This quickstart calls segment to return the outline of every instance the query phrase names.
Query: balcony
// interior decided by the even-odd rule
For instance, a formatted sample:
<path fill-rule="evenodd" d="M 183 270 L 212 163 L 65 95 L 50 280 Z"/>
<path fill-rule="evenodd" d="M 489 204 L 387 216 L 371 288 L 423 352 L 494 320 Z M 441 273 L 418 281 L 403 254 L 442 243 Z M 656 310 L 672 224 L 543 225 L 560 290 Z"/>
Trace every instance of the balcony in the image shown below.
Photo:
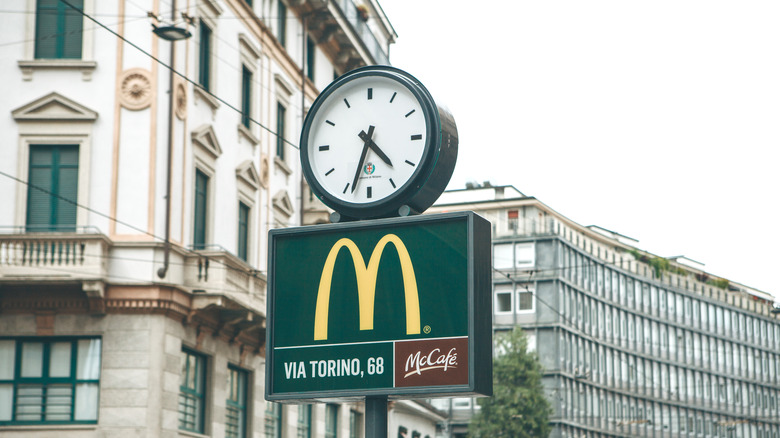
<path fill-rule="evenodd" d="M 265 315 L 266 303 L 265 299 L 266 277 L 251 267 L 244 261 L 218 246 L 214 245 L 201 249 L 189 251 L 184 260 L 184 286 L 191 289 L 194 294 L 218 294 L 226 296 L 248 308 L 256 310 L 260 315 Z"/>
<path fill-rule="evenodd" d="M 387 43 L 381 43 L 383 39 L 392 42 L 395 35 L 381 8 L 375 8 L 378 12 L 366 14 L 366 10 L 360 10 L 352 0 L 319 0 L 301 1 L 290 1 L 290 6 L 296 10 L 300 16 L 305 18 L 307 29 L 316 40 L 322 49 L 329 53 L 340 71 L 345 72 L 361 66 L 375 64 L 389 64 L 389 59 L 387 51 Z M 375 21 L 373 28 L 385 30 L 387 38 L 378 38 L 368 23 L 370 19 Z"/>
<path fill-rule="evenodd" d="M 101 281 L 106 277 L 108 270 L 108 252 L 111 242 L 106 236 L 91 228 L 81 228 L 76 232 L 28 233 L 8 234 L 0 235 L 0 283 L 9 284 L 33 281 L 37 282 L 66 283 L 88 281 Z"/>

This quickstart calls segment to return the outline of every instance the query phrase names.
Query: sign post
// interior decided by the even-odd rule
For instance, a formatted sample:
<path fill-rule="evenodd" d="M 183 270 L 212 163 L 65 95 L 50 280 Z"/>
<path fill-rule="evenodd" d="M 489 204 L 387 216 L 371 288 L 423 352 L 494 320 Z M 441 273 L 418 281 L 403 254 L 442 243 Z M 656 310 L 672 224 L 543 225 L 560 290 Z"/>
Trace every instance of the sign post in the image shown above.
<path fill-rule="evenodd" d="M 470 212 L 418 217 L 443 193 L 455 168 L 458 146 L 457 126 L 450 113 L 438 106 L 421 82 L 408 73 L 390 66 L 367 66 L 350 71 L 329 84 L 314 101 L 303 123 L 300 145 L 301 168 L 312 192 L 326 205 L 334 209 L 331 221 L 355 220 L 359 222 L 270 230 L 267 314 L 266 400 L 286 402 L 311 401 L 331 398 L 366 399 L 366 432 L 373 437 L 387 437 L 387 398 L 492 394 L 491 228 L 489 222 Z"/>
<path fill-rule="evenodd" d="M 489 222 L 472 212 L 441 214 L 272 230 L 269 234 L 269 275 L 267 308 L 266 399 L 281 402 L 308 402 L 334 398 L 344 400 L 366 399 L 366 429 L 368 436 L 381 437 L 378 430 L 387 430 L 387 400 L 392 399 L 462 395 L 490 395 L 492 391 L 491 247 Z"/>

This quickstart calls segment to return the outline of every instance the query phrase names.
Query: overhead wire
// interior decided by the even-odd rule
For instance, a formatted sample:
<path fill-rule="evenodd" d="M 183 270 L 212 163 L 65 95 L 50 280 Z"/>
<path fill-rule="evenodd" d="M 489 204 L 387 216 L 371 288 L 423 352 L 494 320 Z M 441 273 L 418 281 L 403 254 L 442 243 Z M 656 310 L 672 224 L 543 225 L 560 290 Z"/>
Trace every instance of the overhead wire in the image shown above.
<path fill-rule="evenodd" d="M 120 220 L 109 215 L 79 203 L 71 199 L 52 192 L 44 188 L 28 182 L 0 170 L 0 175 L 4 176 L 17 182 L 39 191 L 47 195 L 69 203 L 78 208 L 81 208 L 89 212 L 97 215 L 115 223 L 129 228 L 159 241 L 164 241 L 165 239 L 136 226 Z M 227 269 L 242 273 L 248 273 L 243 269 L 237 268 L 229 265 L 225 262 L 218 260 L 213 261 L 220 264 Z M 186 252 L 196 255 L 203 257 L 204 256 L 193 249 L 182 247 Z M 256 269 L 250 269 L 251 275 L 255 277 L 263 272 Z"/>
<path fill-rule="evenodd" d="M 196 82 L 150 53 L 103 24 L 82 10 L 74 6 L 67 0 L 59 0 L 69 7 L 77 11 L 86 18 L 93 22 L 113 35 L 175 74 L 186 82 L 194 86 L 199 87 L 200 91 L 204 92 L 216 100 L 237 113 L 244 116 L 251 122 L 255 124 L 264 130 L 275 136 L 283 142 L 298 150 L 299 147 L 260 122 L 250 115 L 245 115 L 242 111 L 219 96 L 203 88 Z"/>
<path fill-rule="evenodd" d="M 61 0 L 66 5 L 82 14 L 86 18 L 90 20 L 100 27 L 106 30 L 127 44 L 135 48 L 159 64 L 168 69 L 187 82 L 195 86 L 199 85 L 172 67 L 123 37 L 85 12 L 77 8 L 65 0 Z M 33 186 L 37 189 L 42 191 L 52 196 L 56 196 L 69 202 L 72 202 L 79 207 L 105 218 L 115 221 L 117 223 L 153 237 L 157 239 L 162 239 L 146 231 L 123 222 L 88 207 L 76 203 L 68 199 L 55 194 L 39 187 Z M 250 121 L 270 133 L 280 138 L 284 142 L 297 149 L 299 147 L 253 118 L 249 117 Z M 564 315 L 543 300 L 534 292 L 531 292 L 536 296 L 537 300 L 551 309 L 574 327 L 577 326 Z M 227 102 L 218 96 L 206 90 L 202 90 L 217 100 L 236 112 L 243 115 L 242 111 Z M 24 184 L 32 185 L 0 170 L 0 174 Z M 584 336 L 589 338 L 595 342 L 599 342 L 587 333 L 581 332 Z M 565 268 L 552 268 L 555 269 L 571 269 L 575 267 L 567 267 Z M 233 66 L 225 60 L 219 59 L 229 65 Z M 5 43 L 1 45 L 17 44 L 16 43 Z M 514 282 L 515 280 L 508 276 L 506 277 Z M 228 45 L 238 51 L 238 48 Z M 648 376 L 644 376 L 646 382 Z M 138 17 L 141 19 L 146 17 Z"/>

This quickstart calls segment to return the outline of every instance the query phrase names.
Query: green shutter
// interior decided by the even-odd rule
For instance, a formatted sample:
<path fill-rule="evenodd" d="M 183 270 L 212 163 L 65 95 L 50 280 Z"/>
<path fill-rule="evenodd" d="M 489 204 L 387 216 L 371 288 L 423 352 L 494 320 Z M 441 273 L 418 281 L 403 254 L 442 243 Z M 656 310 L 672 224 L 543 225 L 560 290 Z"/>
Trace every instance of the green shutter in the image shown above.
<path fill-rule="evenodd" d="M 27 208 L 27 218 L 26 222 L 28 231 L 75 231 L 77 209 L 76 205 L 78 188 L 78 145 L 31 145 L 29 166 Z"/>
<path fill-rule="evenodd" d="M 247 262 L 248 252 L 248 225 L 250 208 L 242 202 L 239 202 L 238 221 L 238 257 Z"/>
<path fill-rule="evenodd" d="M 210 91 L 210 81 L 211 41 L 212 30 L 201 19 L 200 24 L 200 31 L 199 64 L 199 73 L 198 80 L 203 89 Z"/>
<path fill-rule="evenodd" d="M 309 37 L 307 37 L 307 45 L 306 49 L 307 57 L 306 62 L 307 76 L 310 80 L 314 81 L 315 56 L 315 52 L 316 46 L 315 42 Z"/>
<path fill-rule="evenodd" d="M 247 437 L 246 422 L 247 405 L 246 401 L 247 387 L 247 372 L 228 365 L 228 397 L 226 401 L 226 413 L 225 436 L 228 438 L 243 438 Z"/>
<path fill-rule="evenodd" d="M 285 119 L 286 109 L 281 103 L 277 103 L 277 127 L 276 125 L 277 145 L 276 152 L 278 157 L 282 160 L 284 160 L 285 156 L 284 140 L 285 130 Z"/>
<path fill-rule="evenodd" d="M 204 249 L 206 241 L 206 220 L 207 216 L 208 178 L 202 171 L 196 169 L 195 180 L 194 229 L 193 242 L 194 249 Z"/>
<path fill-rule="evenodd" d="M 35 59 L 80 59 L 82 55 L 83 25 L 83 15 L 59 0 L 38 0 L 36 9 L 35 52 Z M 83 0 L 71 0 L 70 3 L 79 10 L 83 10 Z"/>
<path fill-rule="evenodd" d="M 279 42 L 284 47 L 286 43 L 286 20 L 287 10 L 286 5 L 281 1 L 283 0 L 278 0 L 277 5 L 277 38 Z"/>
<path fill-rule="evenodd" d="M 184 350 L 181 365 L 179 404 L 179 429 L 203 434 L 205 421 L 205 390 L 206 362 L 205 357 L 196 353 Z"/>
<path fill-rule="evenodd" d="M 251 108 L 251 95 L 252 73 L 246 66 L 242 66 L 242 108 L 241 122 L 245 127 L 249 128 L 250 124 Z"/>

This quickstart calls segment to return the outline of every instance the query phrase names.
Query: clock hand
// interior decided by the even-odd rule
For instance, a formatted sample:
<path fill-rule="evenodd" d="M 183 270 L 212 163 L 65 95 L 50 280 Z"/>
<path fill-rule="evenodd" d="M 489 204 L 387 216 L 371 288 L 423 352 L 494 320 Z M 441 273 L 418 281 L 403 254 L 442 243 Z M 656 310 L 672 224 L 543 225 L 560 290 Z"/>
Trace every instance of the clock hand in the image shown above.
<path fill-rule="evenodd" d="M 391 167 L 393 167 L 392 163 L 390 159 L 378 146 L 371 138 L 371 136 L 366 134 L 363 130 L 357 135 L 365 142 L 367 142 L 368 146 L 387 164 Z"/>
<path fill-rule="evenodd" d="M 366 136 L 369 141 L 364 141 L 364 145 L 361 154 L 357 167 L 353 180 L 352 184 L 351 193 L 354 193 L 358 179 L 359 179 L 360 171 L 367 154 L 369 146 L 369 142 L 372 135 L 375 127 L 370 124 L 368 133 Z"/>

